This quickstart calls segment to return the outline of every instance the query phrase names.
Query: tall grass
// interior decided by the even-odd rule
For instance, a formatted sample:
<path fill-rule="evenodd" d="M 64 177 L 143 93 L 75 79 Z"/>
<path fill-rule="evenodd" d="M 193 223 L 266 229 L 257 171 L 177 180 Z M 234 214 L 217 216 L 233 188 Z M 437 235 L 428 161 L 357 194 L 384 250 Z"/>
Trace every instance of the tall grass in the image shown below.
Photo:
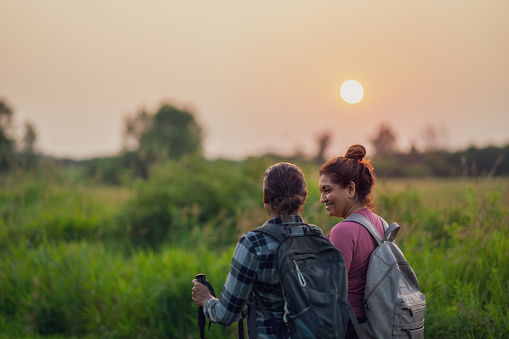
<path fill-rule="evenodd" d="M 127 188 L 92 184 L 67 179 L 55 178 L 51 175 L 40 177 L 32 175 L 19 175 L 14 177 L 10 176 L 0 178 L 0 246 L 5 249 L 9 244 L 17 243 L 23 240 L 29 245 L 37 246 L 44 237 L 53 240 L 69 241 L 84 240 L 103 240 L 107 237 L 112 238 L 118 237 L 115 221 L 119 212 L 131 194 Z"/>
<path fill-rule="evenodd" d="M 22 177 L 0 179 L 0 325 L 0 337 L 51 338 L 197 338 L 196 307 L 190 298 L 193 276 L 201 272 L 205 273 L 219 294 L 227 274 L 235 241 L 244 232 L 262 223 L 265 217 L 261 200 L 260 169 L 267 164 L 255 162 L 234 168 L 235 173 L 221 174 L 222 181 L 230 177 L 241 182 L 247 177 L 254 178 L 250 187 L 255 193 L 236 209 L 234 200 L 229 199 L 223 213 L 229 213 L 221 224 L 221 218 L 199 219 L 202 206 L 198 204 L 174 210 L 172 216 L 186 227 L 186 232 L 179 231 L 178 241 L 170 241 L 172 233 L 157 247 L 138 247 L 129 234 L 129 225 L 125 222 L 126 210 L 136 208 L 131 199 L 137 199 L 137 194 L 164 189 L 167 180 L 178 180 L 177 171 L 159 175 L 159 181 L 142 185 L 141 190 L 88 184 L 81 179 Z M 509 194 L 507 178 L 477 181 L 449 180 L 380 181 L 375 194 L 377 212 L 389 221 L 397 221 L 402 228 L 396 239 L 416 273 L 427 300 L 425 336 L 431 338 L 482 337 L 497 338 L 509 336 L 509 303 L 506 288 L 509 277 L 509 266 L 506 262 L 509 255 Z M 309 195 L 303 215 L 306 220 L 320 226 L 326 233 L 340 220 L 328 217 L 320 202 L 314 170 L 311 166 L 307 174 Z M 236 338 L 236 326 L 226 327 L 213 324 L 208 338 Z M 216 175 L 215 171 L 233 170 L 222 162 L 215 168 L 198 172 L 200 176 Z M 221 188 L 234 189 L 217 181 L 209 198 L 224 197 Z M 182 190 L 165 196 L 170 197 L 181 195 L 184 203 L 190 186 L 180 184 Z M 143 212 L 159 200 L 146 199 Z"/>
<path fill-rule="evenodd" d="M 191 281 L 195 273 L 206 267 L 208 279 L 218 286 L 224 282 L 224 272 L 227 268 L 229 260 L 224 254 L 218 258 L 202 251 L 192 251 L 180 249 L 166 249 L 157 254 L 150 251 L 138 251 L 128 258 L 107 250 L 104 245 L 84 242 L 57 245 L 44 242 L 36 249 L 28 249 L 23 245 L 11 246 L 8 253 L 3 253 L 10 259 L 0 262 L 0 283 L 2 287 L 0 302 L 2 313 L 0 324 L 3 333 L 9 333 L 15 337 L 38 335 L 92 336 L 102 338 L 193 338 L 198 329 L 196 325 L 196 308 L 190 299 Z M 220 326 L 213 326 L 214 333 L 223 337 L 229 337 L 233 329 Z"/>
<path fill-rule="evenodd" d="M 509 300 L 505 287 L 509 277 L 509 266 L 506 261 L 509 256 L 509 188 L 507 179 L 472 181 L 471 182 L 459 181 L 454 186 L 450 181 L 445 184 L 439 180 L 418 183 L 419 189 L 407 188 L 400 192 L 380 195 L 381 208 L 402 226 L 402 234 L 398 236 L 402 248 L 417 274 L 422 288 L 427 297 L 426 324 L 426 336 L 436 338 L 455 338 L 459 337 L 488 338 L 509 337 Z M 438 184 L 446 189 L 431 189 L 430 187 Z"/>
<path fill-rule="evenodd" d="M 444 223 L 440 225 L 423 225 L 422 228 L 429 230 L 421 236 L 412 234 L 407 242 L 415 244 L 411 249 L 422 247 L 424 256 L 410 250 L 409 257 L 423 270 L 420 275 L 423 288 L 428 294 L 429 306 L 430 310 L 427 314 L 427 323 L 429 330 L 436 337 L 455 337 L 460 336 L 483 337 L 509 337 L 509 299 L 506 291 L 506 282 L 509 277 L 509 266 L 506 261 L 509 256 L 509 242 L 507 236 L 509 225 L 507 194 L 503 195 L 498 192 L 491 192 L 478 197 L 474 189 L 469 189 L 463 203 L 444 213 Z"/>

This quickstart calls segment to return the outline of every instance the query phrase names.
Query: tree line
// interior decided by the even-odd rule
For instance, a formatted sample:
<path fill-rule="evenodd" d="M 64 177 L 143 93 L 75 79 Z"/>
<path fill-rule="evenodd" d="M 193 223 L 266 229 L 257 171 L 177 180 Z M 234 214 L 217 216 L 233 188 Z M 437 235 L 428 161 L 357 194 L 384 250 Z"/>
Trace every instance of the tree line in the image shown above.
<path fill-rule="evenodd" d="M 118 155 L 94 158 L 80 161 L 69 159 L 58 159 L 42 155 L 36 151 L 37 134 L 34 125 L 28 122 L 24 124 L 24 131 L 20 140 L 16 140 L 13 131 L 13 121 L 14 111 L 5 101 L 0 99 L 0 173 L 19 169 L 34 169 L 51 163 L 63 166 L 72 165 L 81 169 L 85 177 L 96 178 L 106 183 L 119 184 L 125 176 L 133 176 L 145 179 L 149 178 L 151 169 L 171 160 L 177 160 L 186 155 L 193 154 L 203 157 L 203 149 L 204 137 L 202 128 L 196 119 L 193 111 L 168 103 L 162 104 L 156 112 L 140 111 L 124 119 L 123 148 Z M 464 150 L 452 152 L 441 147 L 439 129 L 427 128 L 424 135 L 427 147 L 422 152 L 413 147 L 407 152 L 401 152 L 396 148 L 397 140 L 396 135 L 390 125 L 383 123 L 370 141 L 374 154 L 372 158 L 378 177 L 455 177 L 500 176 L 509 175 L 509 144 L 503 147 L 491 146 L 480 148 L 472 146 Z M 271 158 L 275 161 L 292 161 L 298 163 L 313 163 L 320 165 L 326 160 L 325 155 L 333 136 L 331 132 L 322 132 L 317 139 L 317 150 L 315 155 L 309 156 L 298 153 L 289 156 L 269 153 L 259 156 Z"/>
<path fill-rule="evenodd" d="M 30 168 L 35 166 L 38 157 L 35 152 L 36 134 L 35 128 L 32 123 L 28 122 L 24 123 L 24 133 L 21 140 L 16 140 L 13 136 L 13 120 L 14 112 L 8 104 L 4 101 L 0 99 L 0 172 L 3 172 L 11 170 L 15 168 Z"/>

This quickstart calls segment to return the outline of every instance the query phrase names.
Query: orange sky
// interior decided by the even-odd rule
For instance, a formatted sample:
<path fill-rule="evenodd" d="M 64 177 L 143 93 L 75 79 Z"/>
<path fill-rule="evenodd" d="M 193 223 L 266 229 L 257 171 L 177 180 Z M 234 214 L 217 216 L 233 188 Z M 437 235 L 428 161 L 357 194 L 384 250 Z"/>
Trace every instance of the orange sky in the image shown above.
<path fill-rule="evenodd" d="M 119 153 L 124 117 L 144 108 L 154 111 L 164 99 L 193 109 L 206 132 L 205 151 L 208 156 L 238 158 L 270 150 L 291 153 L 298 149 L 307 154 L 315 154 L 317 134 L 326 130 L 334 133 L 329 155 L 341 155 L 352 143 L 365 143 L 370 154 L 369 141 L 381 123 L 389 123 L 397 134 L 399 146 L 405 151 L 411 143 L 423 146 L 422 132 L 429 125 L 445 130 L 444 144 L 453 149 L 491 144 L 502 145 L 509 144 L 509 2 L 505 0 L 391 1 L 293 1 L 289 0 L 244 2 L 219 0 L 204 2 L 93 0 L 84 1 L 52 0 L 1 0 L 0 5 L 0 97 L 14 109 L 18 128 L 27 120 L 36 126 L 39 150 L 48 154 L 78 158 Z M 340 99 L 339 87 L 347 79 L 355 79 L 364 86 L 364 98 L 358 105 L 347 104 Z"/>

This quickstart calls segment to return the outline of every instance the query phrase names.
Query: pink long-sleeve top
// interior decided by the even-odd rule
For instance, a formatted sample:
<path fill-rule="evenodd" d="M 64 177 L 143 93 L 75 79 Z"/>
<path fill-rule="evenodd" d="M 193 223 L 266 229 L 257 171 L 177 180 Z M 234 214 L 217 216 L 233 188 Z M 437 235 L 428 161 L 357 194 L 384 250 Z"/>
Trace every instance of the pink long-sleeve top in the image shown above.
<path fill-rule="evenodd" d="M 329 239 L 340 251 L 343 255 L 348 273 L 348 299 L 357 317 L 365 317 L 363 306 L 363 298 L 369 261 L 372 253 L 377 246 L 376 242 L 365 227 L 355 222 L 349 221 L 343 221 L 334 226 L 329 235 Z M 383 226 L 380 218 L 369 209 L 365 208 L 354 212 L 366 216 L 373 224 L 383 236 Z"/>

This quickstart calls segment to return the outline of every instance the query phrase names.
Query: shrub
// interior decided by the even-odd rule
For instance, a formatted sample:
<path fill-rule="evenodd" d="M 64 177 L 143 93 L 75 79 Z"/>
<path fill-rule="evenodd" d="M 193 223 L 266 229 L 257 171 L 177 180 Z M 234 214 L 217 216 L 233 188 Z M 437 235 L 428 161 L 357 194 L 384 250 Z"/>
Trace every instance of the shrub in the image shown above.
<path fill-rule="evenodd" d="M 265 160 L 238 162 L 222 160 L 209 161 L 197 156 L 183 158 L 178 161 L 170 161 L 163 166 L 155 170 L 148 181 L 140 181 L 135 185 L 133 198 L 129 203 L 122 217 L 122 222 L 129 226 L 129 230 L 134 243 L 144 245 L 156 246 L 164 241 L 175 243 L 188 239 L 195 229 L 201 230 L 208 225 L 214 225 L 222 242 L 215 245 L 230 245 L 233 237 L 236 233 L 235 226 L 238 214 L 262 204 L 262 180 L 266 165 Z"/>

